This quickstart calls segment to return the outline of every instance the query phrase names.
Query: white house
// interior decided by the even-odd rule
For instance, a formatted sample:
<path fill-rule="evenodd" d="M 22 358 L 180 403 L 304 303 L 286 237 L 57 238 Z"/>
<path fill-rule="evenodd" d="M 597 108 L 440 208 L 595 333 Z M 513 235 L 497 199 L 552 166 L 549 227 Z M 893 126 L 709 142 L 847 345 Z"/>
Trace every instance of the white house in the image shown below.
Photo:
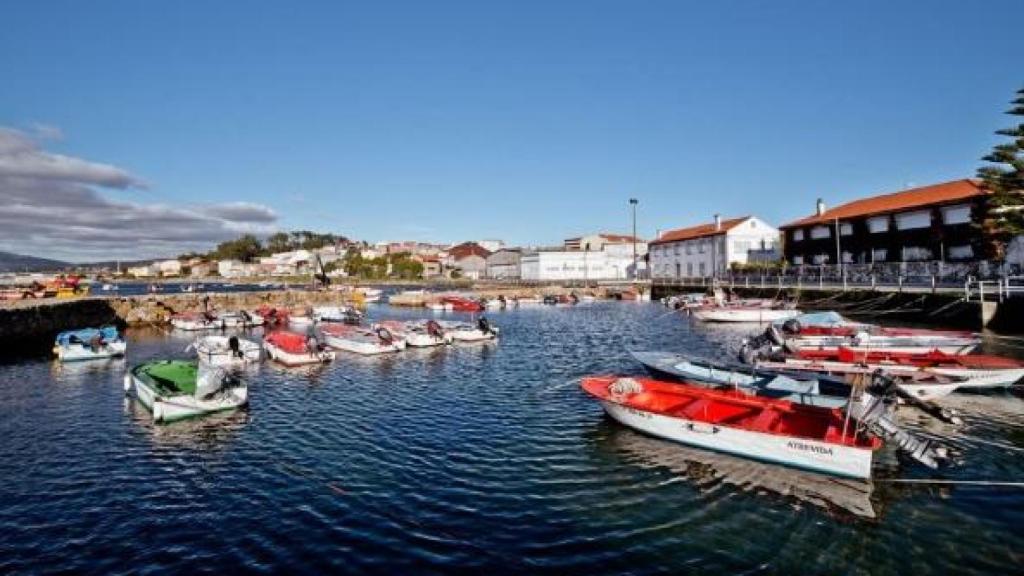
<path fill-rule="evenodd" d="M 126 271 L 127 275 L 138 278 L 156 277 L 159 273 L 159 268 L 153 264 L 149 264 L 133 267 L 129 267 Z"/>
<path fill-rule="evenodd" d="M 633 254 L 623 255 L 605 251 L 559 250 L 535 250 L 523 253 L 520 260 L 521 278 L 528 281 L 550 281 L 573 280 L 588 281 L 626 279 L 632 276 Z"/>
<path fill-rule="evenodd" d="M 234 278 L 252 276 L 255 274 L 256 266 L 253 264 L 244 263 L 237 260 L 220 260 L 218 263 L 218 274 L 223 277 L 228 278 Z"/>
<path fill-rule="evenodd" d="M 180 261 L 176 259 L 170 259 L 168 260 L 160 261 L 153 264 L 158 270 L 161 276 L 180 276 L 182 269 L 182 265 Z"/>
<path fill-rule="evenodd" d="M 649 244 L 650 263 L 652 278 L 682 278 L 705 277 L 723 273 L 734 263 L 745 264 L 755 262 L 778 260 L 780 252 L 780 231 L 758 218 L 749 216 L 723 220 L 717 214 L 713 222 L 691 227 L 668 231 Z"/>
<path fill-rule="evenodd" d="M 648 252 L 648 244 L 645 240 L 628 235 L 605 233 L 598 233 L 564 240 L 563 245 L 566 250 L 601 251 L 632 255 L 635 247 L 638 258 L 642 257 Z"/>

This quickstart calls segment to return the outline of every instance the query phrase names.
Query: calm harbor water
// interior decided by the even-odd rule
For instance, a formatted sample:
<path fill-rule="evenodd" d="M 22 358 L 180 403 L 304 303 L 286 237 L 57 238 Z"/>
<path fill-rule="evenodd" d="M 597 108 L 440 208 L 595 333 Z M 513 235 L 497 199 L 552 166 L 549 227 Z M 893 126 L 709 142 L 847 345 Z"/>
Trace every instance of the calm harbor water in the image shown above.
<path fill-rule="evenodd" d="M 936 473 L 883 452 L 872 483 L 836 479 L 695 450 L 640 435 L 611 422 L 576 386 L 577 378 L 588 373 L 639 372 L 628 350 L 665 349 L 724 356 L 751 329 L 698 325 L 655 304 L 601 302 L 569 308 L 536 307 L 488 314 L 502 330 L 501 342 L 365 358 L 342 354 L 333 366 L 290 370 L 267 363 L 249 372 L 251 406 L 246 411 L 155 427 L 145 410 L 122 394 L 123 361 L 61 366 L 43 358 L 0 364 L 0 572 L 153 573 L 181 572 L 404 573 L 663 573 L 978 574 L 1019 572 L 1024 553 L 1024 491 L 1018 489 L 921 486 L 891 483 L 891 479 L 916 478 L 1019 480 L 1024 478 L 1024 401 L 1019 392 L 956 396 L 950 402 L 966 414 L 964 427 L 937 424 L 906 411 L 907 426 L 941 437 L 955 449 L 958 467 Z M 129 331 L 129 362 L 184 356 L 192 335 L 150 329 Z M 372 318 L 422 317 L 422 312 L 371 306 Z"/>

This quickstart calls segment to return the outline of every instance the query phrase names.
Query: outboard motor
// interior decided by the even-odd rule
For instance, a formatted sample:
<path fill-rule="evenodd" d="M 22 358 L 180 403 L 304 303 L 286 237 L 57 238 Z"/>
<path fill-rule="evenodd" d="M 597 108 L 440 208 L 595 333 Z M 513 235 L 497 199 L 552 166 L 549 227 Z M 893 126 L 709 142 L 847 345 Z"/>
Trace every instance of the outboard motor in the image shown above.
<path fill-rule="evenodd" d="M 785 321 L 782 325 L 782 329 L 783 333 L 791 335 L 796 335 L 800 333 L 802 328 L 801 324 L 797 319 L 793 318 Z"/>
<path fill-rule="evenodd" d="M 776 345 L 781 346 L 785 344 L 785 338 L 781 331 L 780 331 L 778 327 L 773 324 L 769 325 L 765 332 L 764 336 L 767 337 L 770 342 Z"/>
<path fill-rule="evenodd" d="M 897 386 L 895 381 L 881 370 L 877 370 L 871 377 L 871 382 L 863 391 L 860 398 L 852 401 L 848 409 L 849 415 L 874 434 L 890 442 L 919 462 L 933 469 L 937 468 L 940 462 L 948 457 L 947 449 L 937 443 L 904 430 L 897 424 L 892 414 L 892 408 L 896 403 Z M 856 394 L 856 385 L 850 394 Z"/>
<path fill-rule="evenodd" d="M 243 355 L 240 349 L 240 344 L 239 340 L 237 336 L 231 336 L 228 340 L 228 345 L 232 356 L 238 358 L 243 358 Z"/>
<path fill-rule="evenodd" d="M 484 333 L 488 334 L 492 333 L 492 330 L 488 320 L 487 321 L 486 317 L 481 316 L 478 320 L 477 325 L 479 330 Z"/>
<path fill-rule="evenodd" d="M 393 336 L 387 328 L 383 326 L 378 326 L 375 331 L 378 337 L 383 344 L 388 345 L 393 344 Z"/>
<path fill-rule="evenodd" d="M 443 338 L 444 334 L 442 327 L 436 321 L 432 320 L 428 320 L 426 323 L 425 328 L 428 334 L 433 337 L 438 338 Z"/>
<path fill-rule="evenodd" d="M 311 333 L 308 337 L 306 341 L 306 348 L 309 353 L 314 354 L 318 353 L 320 350 L 320 345 L 318 340 L 316 336 Z"/>

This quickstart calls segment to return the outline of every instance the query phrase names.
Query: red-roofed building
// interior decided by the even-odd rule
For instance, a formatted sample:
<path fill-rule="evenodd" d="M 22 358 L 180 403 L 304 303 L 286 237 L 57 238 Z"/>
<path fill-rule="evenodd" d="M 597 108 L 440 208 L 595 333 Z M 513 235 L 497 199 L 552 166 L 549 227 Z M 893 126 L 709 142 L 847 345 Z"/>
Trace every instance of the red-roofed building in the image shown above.
<path fill-rule="evenodd" d="M 986 194 L 977 181 L 964 179 L 856 200 L 828 210 L 820 199 L 815 213 L 782 226 L 785 240 L 785 256 L 791 264 L 875 263 L 932 260 L 970 260 L 975 258 L 974 247 L 981 238 L 972 225 L 972 212 Z"/>
<path fill-rule="evenodd" d="M 778 255 L 779 231 L 758 218 L 751 216 L 723 219 L 716 215 L 714 220 L 707 223 L 665 232 L 648 244 L 652 279 L 707 277 L 720 274 L 734 264 L 776 260 Z"/>
<path fill-rule="evenodd" d="M 486 272 L 486 259 L 492 253 L 475 242 L 464 242 L 446 250 L 446 265 L 453 269 L 458 270 L 462 277 L 476 279 L 483 277 Z"/>

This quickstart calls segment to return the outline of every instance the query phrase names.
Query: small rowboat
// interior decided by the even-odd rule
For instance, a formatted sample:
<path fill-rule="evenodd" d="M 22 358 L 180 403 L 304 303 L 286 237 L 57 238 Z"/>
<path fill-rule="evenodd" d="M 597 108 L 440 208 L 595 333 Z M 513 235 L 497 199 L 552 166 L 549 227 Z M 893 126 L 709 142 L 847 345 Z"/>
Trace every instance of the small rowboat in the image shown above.
<path fill-rule="evenodd" d="M 287 366 L 294 366 L 332 362 L 335 357 L 334 351 L 327 350 L 313 337 L 307 337 L 293 332 L 280 331 L 269 334 L 265 337 L 263 345 L 269 358 Z"/>
<path fill-rule="evenodd" d="M 107 326 L 98 329 L 92 328 L 61 332 L 56 336 L 53 352 L 59 361 L 66 362 L 113 358 L 125 355 L 127 344 L 114 326 Z"/>
<path fill-rule="evenodd" d="M 406 341 L 390 332 L 387 328 L 379 327 L 374 330 L 353 326 L 338 324 L 332 324 L 322 328 L 322 333 L 325 343 L 329 346 L 336 349 L 366 355 L 374 355 L 395 352 L 406 349 Z"/>
<path fill-rule="evenodd" d="M 247 364 L 259 362 L 261 358 L 261 346 L 255 342 L 235 336 L 210 335 L 199 339 L 191 346 L 195 351 L 200 362 L 214 366 L 241 366 Z"/>
<path fill-rule="evenodd" d="M 792 353 L 799 355 L 810 353 L 838 354 L 839 348 L 845 348 L 857 354 L 869 353 L 879 351 L 895 354 L 924 354 L 934 351 L 949 355 L 963 355 L 971 353 L 982 343 L 978 336 L 935 336 L 931 335 L 917 336 L 889 336 L 860 333 L 853 336 L 813 336 L 790 338 L 785 339 L 784 346 Z"/>
<path fill-rule="evenodd" d="M 124 384 L 126 394 L 132 392 L 146 408 L 150 410 L 155 422 L 168 422 L 241 407 L 247 403 L 247 386 L 243 381 L 227 373 L 222 369 L 196 363 L 176 360 L 147 362 L 134 367 L 125 376 Z"/>
<path fill-rule="evenodd" d="M 751 307 L 745 306 L 725 306 L 721 307 L 709 307 L 693 309 L 692 313 L 693 317 L 706 322 L 766 323 L 775 322 L 792 318 L 800 314 L 799 310 L 782 308 L 771 308 L 756 306 Z"/>
<path fill-rule="evenodd" d="M 667 383 L 649 379 L 612 376 L 585 377 L 580 384 L 584 391 L 599 400 L 607 414 L 618 422 L 645 433 L 685 444 L 775 463 L 846 477 L 870 478 L 873 454 L 883 445 L 880 439 L 856 433 L 856 425 L 846 425 L 843 412 L 837 409 L 822 408 L 748 395 L 736 390 L 715 390 L 679 383 Z"/>
<path fill-rule="evenodd" d="M 170 321 L 173 327 L 180 330 L 189 331 L 213 330 L 220 327 L 215 322 L 215 316 L 211 314 L 180 314 L 172 317 Z"/>
<path fill-rule="evenodd" d="M 450 334 L 445 332 L 439 323 L 433 320 L 411 321 L 406 322 L 396 321 L 386 321 L 376 324 L 373 328 L 383 327 L 406 342 L 409 347 L 430 347 L 451 344 L 455 338 Z"/>
<path fill-rule="evenodd" d="M 499 333 L 499 329 L 491 325 L 489 321 L 484 317 L 480 317 L 475 324 L 459 322 L 438 322 L 447 334 L 451 335 L 455 341 L 466 342 L 476 342 L 487 341 L 496 339 Z"/>
<path fill-rule="evenodd" d="M 317 322 L 333 322 L 357 325 L 361 323 L 364 315 L 358 310 L 350 306 L 325 306 L 323 307 L 315 307 L 312 311 L 313 320 Z"/>
<path fill-rule="evenodd" d="M 484 308 L 478 301 L 462 297 L 448 296 L 442 298 L 441 302 L 446 305 L 451 305 L 450 310 L 466 312 L 478 312 L 483 310 Z"/>

